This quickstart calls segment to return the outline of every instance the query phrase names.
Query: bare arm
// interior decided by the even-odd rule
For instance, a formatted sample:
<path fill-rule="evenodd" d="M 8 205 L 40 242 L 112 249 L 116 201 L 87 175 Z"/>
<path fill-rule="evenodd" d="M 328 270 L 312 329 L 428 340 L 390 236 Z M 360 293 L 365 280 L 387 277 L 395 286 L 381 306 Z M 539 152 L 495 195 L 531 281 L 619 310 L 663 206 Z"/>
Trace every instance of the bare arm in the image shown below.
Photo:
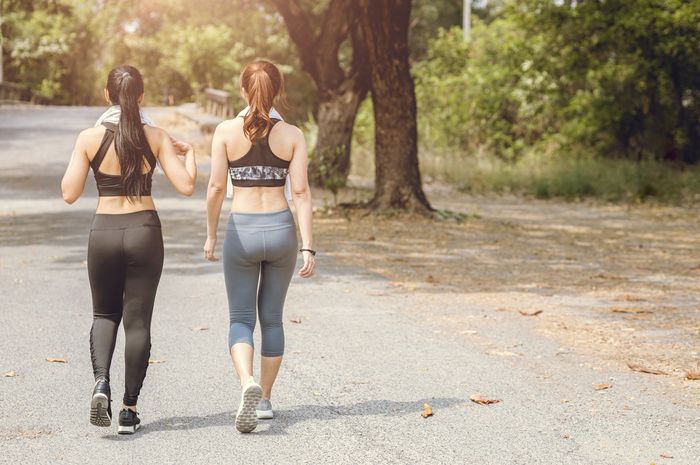
<path fill-rule="evenodd" d="M 71 157 L 69 164 L 63 177 L 61 183 L 62 196 L 66 203 L 71 204 L 75 202 L 83 192 L 90 166 L 90 162 L 85 147 L 85 130 L 77 138 Z"/>
<path fill-rule="evenodd" d="M 307 176 L 308 156 L 307 149 L 304 137 L 302 132 L 298 131 L 295 138 L 293 154 L 290 164 L 290 175 L 293 200 L 297 214 L 298 221 L 302 240 L 302 248 L 309 249 L 313 249 L 312 225 L 312 209 L 311 194 Z M 313 275 L 315 266 L 315 257 L 308 251 L 303 252 L 304 264 L 300 270 L 299 275 L 306 278 Z"/>
<path fill-rule="evenodd" d="M 217 240 L 217 230 L 223 201 L 225 196 L 228 166 L 228 161 L 225 141 L 223 136 L 224 132 L 220 123 L 215 132 L 212 140 L 211 163 L 211 172 L 207 192 L 207 239 L 204 248 L 205 258 L 211 261 L 215 261 L 218 259 L 213 255 Z"/>
<path fill-rule="evenodd" d="M 191 196 L 195 188 L 197 172 L 193 147 L 186 143 L 172 139 L 164 130 L 158 130 L 158 159 L 163 170 L 167 178 L 179 193 L 187 196 Z M 185 157 L 184 162 L 178 158 L 179 153 Z"/>

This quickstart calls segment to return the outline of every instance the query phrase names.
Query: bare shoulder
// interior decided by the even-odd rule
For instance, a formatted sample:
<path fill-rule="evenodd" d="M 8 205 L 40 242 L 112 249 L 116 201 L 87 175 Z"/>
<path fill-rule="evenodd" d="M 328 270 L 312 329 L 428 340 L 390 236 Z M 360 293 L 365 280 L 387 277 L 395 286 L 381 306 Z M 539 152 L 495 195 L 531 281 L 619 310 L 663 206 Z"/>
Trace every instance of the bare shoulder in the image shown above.
<path fill-rule="evenodd" d="M 104 126 L 99 126 L 95 127 L 92 127 L 85 129 L 79 133 L 75 146 L 77 150 L 86 154 L 94 154 L 97 150 L 103 139 L 106 130 Z M 88 155 L 90 158 L 92 155 Z"/>
<path fill-rule="evenodd" d="M 81 131 L 78 137 L 78 141 L 84 143 L 90 143 L 95 141 L 99 144 L 105 132 L 105 126 L 98 126 L 85 129 Z"/>
<path fill-rule="evenodd" d="M 243 125 L 243 118 L 236 117 L 231 119 L 225 120 L 218 124 L 216 128 L 216 132 L 220 135 L 228 134 L 232 133 L 235 129 L 240 129 Z"/>
<path fill-rule="evenodd" d="M 285 138 L 291 141 L 296 142 L 303 141 L 304 135 L 301 129 L 296 126 L 286 122 L 281 121 L 274 127 L 279 127 L 279 130 Z"/>
<path fill-rule="evenodd" d="M 164 129 L 154 126 L 144 125 L 144 132 L 149 141 L 154 140 L 161 140 L 165 137 L 167 137 L 167 133 Z"/>

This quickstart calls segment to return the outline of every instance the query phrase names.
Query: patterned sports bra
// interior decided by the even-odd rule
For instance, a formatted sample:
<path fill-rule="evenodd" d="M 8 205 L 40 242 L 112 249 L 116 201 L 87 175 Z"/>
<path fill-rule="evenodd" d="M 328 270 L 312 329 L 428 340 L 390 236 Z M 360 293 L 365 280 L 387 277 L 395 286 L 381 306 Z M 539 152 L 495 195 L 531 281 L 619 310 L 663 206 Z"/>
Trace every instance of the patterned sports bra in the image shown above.
<path fill-rule="evenodd" d="M 114 140 L 117 125 L 107 122 L 101 123 L 106 129 L 101 143 L 94 157 L 90 162 L 90 166 L 92 167 L 98 191 L 99 197 L 118 196 L 127 196 L 122 183 L 122 175 L 112 175 L 99 171 L 99 168 Z M 155 156 L 148 146 L 145 157 L 150 167 L 149 171 L 143 174 L 145 181 L 145 191 L 140 195 L 147 196 L 151 196 L 152 176 L 157 162 Z"/>
<path fill-rule="evenodd" d="M 282 159 L 274 154 L 269 145 L 269 135 L 272 129 L 280 120 L 278 119 L 271 119 L 271 125 L 267 135 L 254 141 L 249 151 L 239 159 L 228 161 L 230 175 L 233 186 L 242 187 L 269 187 L 284 186 L 289 169 L 290 161 Z"/>

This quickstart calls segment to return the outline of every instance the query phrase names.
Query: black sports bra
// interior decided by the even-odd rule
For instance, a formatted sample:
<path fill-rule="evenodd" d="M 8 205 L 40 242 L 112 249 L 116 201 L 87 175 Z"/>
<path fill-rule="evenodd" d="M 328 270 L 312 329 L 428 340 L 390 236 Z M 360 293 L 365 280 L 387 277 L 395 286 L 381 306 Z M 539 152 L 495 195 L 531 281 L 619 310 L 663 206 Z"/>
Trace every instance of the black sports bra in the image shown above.
<path fill-rule="evenodd" d="M 103 125 L 106 129 L 100 146 L 90 164 L 93 170 L 97 186 L 99 197 L 120 196 L 126 196 L 122 182 L 122 175 L 112 175 L 101 172 L 99 168 L 109 148 L 114 140 L 117 125 L 112 123 L 104 122 Z M 150 167 L 150 171 L 142 175 L 146 177 L 145 190 L 141 195 L 146 196 L 151 196 L 152 177 L 156 164 L 156 158 L 149 146 L 148 148 L 145 157 Z"/>
<path fill-rule="evenodd" d="M 284 186 L 289 169 L 290 161 L 282 159 L 274 154 L 269 145 L 269 135 L 272 129 L 280 120 L 278 119 L 271 119 L 271 125 L 267 135 L 254 141 L 249 151 L 239 159 L 228 162 L 231 180 L 233 185 L 239 187 L 267 187 Z"/>

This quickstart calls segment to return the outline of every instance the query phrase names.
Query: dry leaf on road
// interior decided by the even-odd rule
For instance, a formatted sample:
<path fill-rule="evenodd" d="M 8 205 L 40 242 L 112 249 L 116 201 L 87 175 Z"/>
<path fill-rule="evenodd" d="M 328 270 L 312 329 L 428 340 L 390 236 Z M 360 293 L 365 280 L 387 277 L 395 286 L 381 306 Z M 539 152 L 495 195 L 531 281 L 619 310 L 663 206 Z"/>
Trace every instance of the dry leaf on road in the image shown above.
<path fill-rule="evenodd" d="M 663 371 L 649 368 L 648 368 L 638 364 L 628 362 L 627 364 L 630 369 L 634 371 L 644 373 L 658 375 L 666 375 L 669 374 Z"/>
<path fill-rule="evenodd" d="M 659 457 L 669 459 L 673 458 L 673 455 L 672 455 L 668 453 L 663 453 L 659 455 L 661 456 Z"/>
<path fill-rule="evenodd" d="M 210 330 L 208 326 L 196 326 L 192 328 L 193 331 L 198 332 Z"/>
<path fill-rule="evenodd" d="M 630 294 L 624 294 L 615 299 L 616 300 L 620 301 L 635 302 L 640 302 L 645 301 L 648 299 Z"/>
<path fill-rule="evenodd" d="M 686 379 L 691 380 L 700 380 L 700 361 L 699 361 L 694 369 L 691 369 L 687 370 L 686 375 Z"/>
<path fill-rule="evenodd" d="M 4 377 L 15 377 L 17 376 L 17 372 L 13 370 L 14 371 L 9 371 L 4 374 Z"/>
<path fill-rule="evenodd" d="M 297 317 L 290 320 L 293 323 L 298 324 L 302 323 L 302 321 L 301 317 Z"/>
<path fill-rule="evenodd" d="M 593 388 L 598 391 L 601 390 L 609 389 L 611 386 L 610 384 L 604 383 L 600 383 L 598 384 L 593 384 Z"/>
<path fill-rule="evenodd" d="M 616 313 L 637 314 L 652 313 L 651 311 L 635 307 L 612 307 L 610 310 L 611 312 Z"/>
<path fill-rule="evenodd" d="M 165 363 L 165 360 L 151 359 L 148 360 L 149 365 Z"/>
<path fill-rule="evenodd" d="M 524 316 L 536 316 L 544 312 L 542 311 L 544 310 L 539 310 L 529 311 L 519 310 L 519 313 Z"/>
<path fill-rule="evenodd" d="M 480 394 L 474 394 L 469 397 L 471 401 L 481 405 L 486 405 L 493 404 L 501 402 L 501 400 L 499 399 L 489 399 L 484 397 Z"/>
<path fill-rule="evenodd" d="M 425 282 L 428 283 L 436 283 L 437 281 L 432 275 L 428 275 L 427 277 L 426 275 Z"/>
<path fill-rule="evenodd" d="M 421 415 L 423 418 L 427 418 L 431 416 L 433 416 L 433 412 L 432 408 L 428 403 L 424 403 L 423 408 Z"/>
<path fill-rule="evenodd" d="M 47 363 L 48 362 L 57 363 L 67 363 L 67 360 L 63 358 L 46 358 Z"/>

